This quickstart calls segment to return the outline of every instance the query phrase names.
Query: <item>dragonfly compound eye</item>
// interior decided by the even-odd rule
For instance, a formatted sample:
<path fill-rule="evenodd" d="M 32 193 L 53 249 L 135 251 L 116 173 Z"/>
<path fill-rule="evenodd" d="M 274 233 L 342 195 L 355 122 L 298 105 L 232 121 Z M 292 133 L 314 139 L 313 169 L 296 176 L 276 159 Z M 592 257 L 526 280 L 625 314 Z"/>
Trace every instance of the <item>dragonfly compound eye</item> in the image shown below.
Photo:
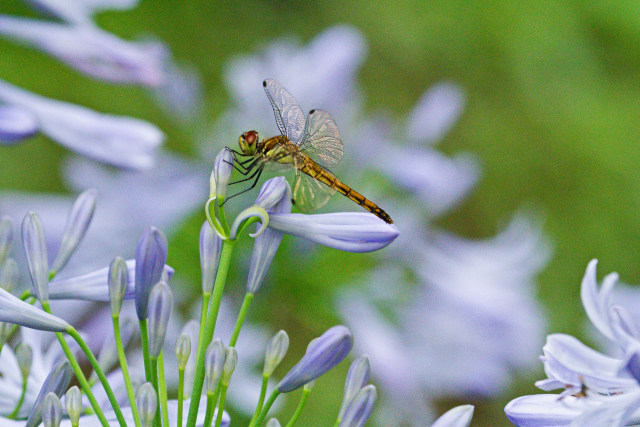
<path fill-rule="evenodd" d="M 238 140 L 241 151 L 245 154 L 249 154 L 250 155 L 255 153 L 258 139 L 258 133 L 254 130 L 243 133 Z"/>

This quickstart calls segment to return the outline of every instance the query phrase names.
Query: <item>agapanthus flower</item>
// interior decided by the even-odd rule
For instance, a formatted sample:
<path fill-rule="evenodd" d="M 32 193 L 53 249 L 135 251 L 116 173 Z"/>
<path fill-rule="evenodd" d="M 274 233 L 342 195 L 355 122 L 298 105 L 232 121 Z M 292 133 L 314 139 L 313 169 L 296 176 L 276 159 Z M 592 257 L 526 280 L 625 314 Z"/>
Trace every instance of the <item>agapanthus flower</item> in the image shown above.
<path fill-rule="evenodd" d="M 608 356 L 590 348 L 571 336 L 563 334 L 548 335 L 542 358 L 547 378 L 535 383 L 540 389 L 547 391 L 562 389 L 562 393 L 525 396 L 512 400 L 505 408 L 506 415 L 517 426 L 539 425 L 602 426 L 637 424 L 640 420 L 640 334 L 629 313 L 623 307 L 612 305 L 611 296 L 618 279 L 615 273 L 607 275 L 599 289 L 596 277 L 597 260 L 592 260 L 588 266 L 581 285 L 581 296 L 588 318 L 598 330 L 622 350 L 622 356 Z"/>

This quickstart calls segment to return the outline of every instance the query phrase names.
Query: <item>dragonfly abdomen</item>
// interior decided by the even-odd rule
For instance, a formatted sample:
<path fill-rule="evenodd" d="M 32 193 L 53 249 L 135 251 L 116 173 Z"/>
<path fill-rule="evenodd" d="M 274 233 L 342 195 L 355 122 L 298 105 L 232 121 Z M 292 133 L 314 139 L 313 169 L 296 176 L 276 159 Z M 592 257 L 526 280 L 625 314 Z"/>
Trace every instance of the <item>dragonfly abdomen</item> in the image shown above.
<path fill-rule="evenodd" d="M 304 173 L 334 189 L 384 221 L 391 224 L 393 221 L 387 213 L 377 205 L 341 181 L 334 175 L 326 171 L 314 162 L 306 161 L 300 169 Z"/>

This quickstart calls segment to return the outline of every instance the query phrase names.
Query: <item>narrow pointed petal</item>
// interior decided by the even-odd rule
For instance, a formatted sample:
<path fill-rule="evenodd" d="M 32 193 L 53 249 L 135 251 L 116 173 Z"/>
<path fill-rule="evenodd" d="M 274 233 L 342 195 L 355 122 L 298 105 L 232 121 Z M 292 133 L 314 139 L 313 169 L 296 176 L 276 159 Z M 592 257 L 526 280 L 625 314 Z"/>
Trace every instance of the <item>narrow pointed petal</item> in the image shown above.
<path fill-rule="evenodd" d="M 75 201 L 68 215 L 63 234 L 60 247 L 55 259 L 52 264 L 51 269 L 55 272 L 59 272 L 66 264 L 84 237 L 92 219 L 95 208 L 97 193 L 96 189 L 89 189 L 80 194 Z"/>
<path fill-rule="evenodd" d="M 568 396 L 562 399 L 556 394 L 540 394 L 538 395 L 523 396 L 513 400 L 506 405 L 505 409 L 505 413 L 508 419 L 515 425 L 519 427 L 551 427 L 568 426 L 577 418 L 585 407 L 586 401 L 583 405 L 578 397 Z"/>
<path fill-rule="evenodd" d="M 62 279 L 56 279 L 51 282 L 49 288 L 49 299 L 73 299 L 102 302 L 110 302 L 109 273 L 109 266 L 89 273 Z M 134 259 L 126 260 L 127 274 L 128 280 L 126 286 L 125 300 L 132 299 L 135 297 L 135 287 L 136 263 Z M 164 271 L 169 279 L 173 276 L 174 269 L 165 264 Z"/>
<path fill-rule="evenodd" d="M 35 296 L 41 301 L 46 301 L 49 299 L 48 284 L 48 267 L 47 250 L 44 229 L 41 221 L 38 215 L 33 212 L 29 212 L 24 218 L 22 224 L 22 238 Z"/>
<path fill-rule="evenodd" d="M 233 157 L 230 151 L 226 149 L 221 150 L 216 157 L 212 174 L 214 184 L 215 193 L 218 198 L 225 198 L 228 184 L 233 171 Z"/>
<path fill-rule="evenodd" d="M 398 229 L 392 224 L 388 224 L 371 214 L 350 212 L 351 213 L 336 213 L 311 215 L 297 214 L 271 214 L 269 221 L 269 228 L 307 239 L 326 246 L 349 252 L 370 252 L 384 248 L 394 240 L 399 234 Z"/>
<path fill-rule="evenodd" d="M 407 139 L 411 141 L 433 143 L 438 141 L 448 132 L 458 119 L 461 112 L 464 106 L 464 95 L 460 87 L 452 83 L 444 82 L 436 85 L 429 89 L 420 99 L 414 108 L 409 117 L 407 125 Z"/>
<path fill-rule="evenodd" d="M 23 301 L 4 290 L 0 288 L 0 321 L 19 325 L 34 329 L 56 332 L 65 332 L 70 326 L 67 322 L 55 316 L 49 314 Z"/>

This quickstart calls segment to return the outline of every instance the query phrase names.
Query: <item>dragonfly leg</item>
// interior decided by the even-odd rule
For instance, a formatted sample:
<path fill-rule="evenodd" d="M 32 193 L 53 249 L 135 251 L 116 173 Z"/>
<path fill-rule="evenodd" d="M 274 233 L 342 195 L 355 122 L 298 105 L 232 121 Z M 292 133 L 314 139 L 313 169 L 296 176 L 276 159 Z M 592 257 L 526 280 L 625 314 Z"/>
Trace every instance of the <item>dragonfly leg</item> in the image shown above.
<path fill-rule="evenodd" d="M 261 174 L 264 169 L 260 167 L 253 175 L 257 175 L 254 181 L 250 187 L 233 195 L 226 198 L 222 204 L 222 205 L 232 198 L 249 191 L 254 188 L 259 180 Z"/>
<path fill-rule="evenodd" d="M 229 185 L 234 184 L 235 184 L 247 181 L 255 177 L 257 173 L 258 173 L 263 169 L 257 169 L 248 177 L 237 181 L 229 182 Z"/>
<path fill-rule="evenodd" d="M 225 160 L 222 160 L 226 163 L 232 165 L 234 169 L 241 173 L 241 174 L 246 175 L 249 171 L 241 165 L 239 166 L 234 162 L 229 162 Z"/>

